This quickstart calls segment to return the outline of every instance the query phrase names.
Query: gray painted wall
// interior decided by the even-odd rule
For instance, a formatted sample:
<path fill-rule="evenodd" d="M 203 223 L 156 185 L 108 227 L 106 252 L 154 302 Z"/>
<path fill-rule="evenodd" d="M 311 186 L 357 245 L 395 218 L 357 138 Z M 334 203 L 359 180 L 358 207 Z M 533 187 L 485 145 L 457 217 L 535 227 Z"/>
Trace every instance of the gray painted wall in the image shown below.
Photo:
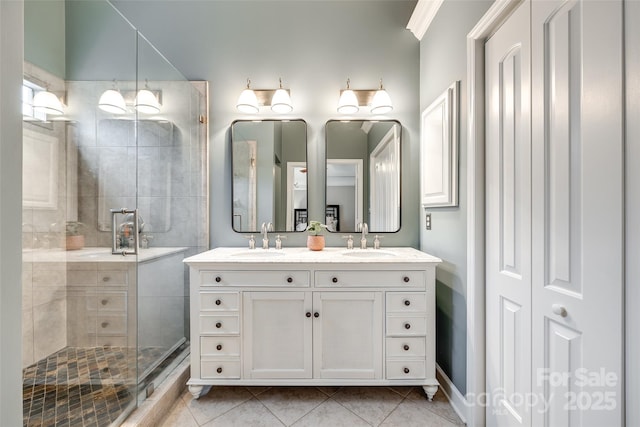
<path fill-rule="evenodd" d="M 470 0 L 444 1 L 444 3 L 420 43 L 420 111 L 427 107 L 456 80 L 461 80 L 460 100 L 459 155 L 459 207 L 420 209 L 420 229 L 421 249 L 442 259 L 443 263 L 437 268 L 436 301 L 436 328 L 437 348 L 436 361 L 462 394 L 466 393 L 466 252 L 467 239 L 466 226 L 467 217 L 466 194 L 466 142 L 467 98 L 466 75 L 466 36 L 490 6 L 493 1 Z M 431 213 L 432 229 L 425 231 L 425 212 Z"/>
<path fill-rule="evenodd" d="M 65 59 L 65 5 L 64 1 L 40 0 L 25 0 L 24 5 L 24 13 L 26 18 L 24 22 L 24 59 L 57 76 L 64 79 L 66 74 Z"/>
<path fill-rule="evenodd" d="M 0 2 L 0 55 L 2 59 L 0 69 L 0 279 L 0 426 L 22 426 L 21 323 L 21 261 L 22 151 L 22 124 L 21 111 L 17 107 L 22 96 L 21 92 L 23 53 L 23 2 L 19 0 Z"/>
<path fill-rule="evenodd" d="M 385 0 L 365 3 L 361 1 L 179 1 L 129 1 L 112 2 L 188 79 L 210 81 L 210 166 L 211 200 L 220 201 L 211 205 L 211 246 L 245 246 L 246 240 L 231 228 L 231 188 L 229 126 L 234 119 L 248 118 L 234 110 L 237 99 L 249 76 L 254 88 L 275 88 L 281 76 L 285 87 L 290 88 L 295 111 L 287 117 L 299 117 L 308 121 L 310 219 L 324 219 L 324 124 L 328 119 L 341 117 L 335 112 L 339 91 L 350 77 L 353 89 L 376 88 L 381 76 L 396 108 L 387 117 L 400 120 L 403 125 L 403 198 L 401 231 L 385 238 L 384 245 L 418 247 L 419 107 L 419 43 L 405 27 L 415 6 L 416 0 Z M 306 233 L 291 233 L 284 246 L 305 245 Z M 327 236 L 327 245 L 345 245 L 339 234 Z M 260 118 L 279 117 L 266 111 L 260 114 Z M 357 113 L 356 118 L 371 117 L 364 113 Z M 75 65 L 67 64 L 68 68 L 78 69 Z"/>

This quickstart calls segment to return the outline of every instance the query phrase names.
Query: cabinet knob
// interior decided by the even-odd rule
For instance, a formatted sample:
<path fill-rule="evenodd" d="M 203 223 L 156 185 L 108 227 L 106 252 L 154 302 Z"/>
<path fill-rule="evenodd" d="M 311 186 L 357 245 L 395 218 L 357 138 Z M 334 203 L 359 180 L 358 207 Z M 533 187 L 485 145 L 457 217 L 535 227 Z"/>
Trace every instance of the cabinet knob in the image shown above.
<path fill-rule="evenodd" d="M 333 277 L 332 280 L 333 283 L 338 283 L 338 279 L 337 277 Z"/>
<path fill-rule="evenodd" d="M 222 367 L 218 367 L 216 371 L 217 371 L 218 374 L 221 374 L 223 372 L 223 368 Z"/>
<path fill-rule="evenodd" d="M 403 279 L 404 282 L 406 283 L 410 282 L 410 278 L 408 276 L 404 276 Z"/>
<path fill-rule="evenodd" d="M 568 313 L 565 307 L 559 304 L 554 304 L 553 303 L 552 308 L 553 313 L 562 317 L 566 317 Z"/>
<path fill-rule="evenodd" d="M 307 318 L 310 318 L 312 316 L 311 312 L 307 312 L 306 315 Z"/>
<path fill-rule="evenodd" d="M 410 306 L 411 304 L 410 300 L 404 300 L 404 305 L 406 306 Z"/>
<path fill-rule="evenodd" d="M 215 301 L 215 304 L 219 306 L 220 304 L 221 306 L 221 301 L 222 300 L 218 299 Z"/>
<path fill-rule="evenodd" d="M 404 324 L 405 329 L 407 329 L 407 330 L 411 328 L 410 322 L 409 324 L 408 322 Z"/>
<path fill-rule="evenodd" d="M 217 322 L 215 325 L 218 329 L 222 327 L 222 323 L 221 322 Z"/>
<path fill-rule="evenodd" d="M 216 276 L 215 281 L 218 283 L 222 281 L 220 280 L 222 280 L 220 276 Z"/>
<path fill-rule="evenodd" d="M 406 352 L 407 351 L 410 349 L 410 346 L 406 344 L 403 346 L 403 348 Z"/>
<path fill-rule="evenodd" d="M 102 298 L 101 303 L 103 306 L 108 304 L 108 299 L 103 299 Z"/>
<path fill-rule="evenodd" d="M 314 315 L 315 318 L 317 318 L 321 315 L 317 312 L 315 312 Z"/>
<path fill-rule="evenodd" d="M 109 324 L 109 322 L 105 321 L 106 322 L 102 322 L 101 325 L 102 328 L 106 328 Z"/>
<path fill-rule="evenodd" d="M 223 346 L 220 344 L 219 343 L 216 347 L 217 350 L 220 351 L 222 350 Z"/>
<path fill-rule="evenodd" d="M 403 371 L 405 374 L 409 374 L 410 373 L 410 369 L 406 367 L 403 369 Z"/>
<path fill-rule="evenodd" d="M 293 278 L 291 277 L 287 277 L 286 281 L 289 283 L 292 283 L 293 282 Z"/>
<path fill-rule="evenodd" d="M 106 282 L 110 281 L 110 277 L 108 276 L 104 276 L 102 280 L 104 281 L 102 282 Z"/>

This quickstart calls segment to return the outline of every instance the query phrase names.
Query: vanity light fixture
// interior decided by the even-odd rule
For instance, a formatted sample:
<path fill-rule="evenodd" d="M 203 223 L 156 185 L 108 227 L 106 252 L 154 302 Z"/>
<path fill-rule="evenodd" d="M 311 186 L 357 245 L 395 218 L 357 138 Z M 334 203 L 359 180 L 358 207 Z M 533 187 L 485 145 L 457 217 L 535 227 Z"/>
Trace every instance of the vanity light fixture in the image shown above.
<path fill-rule="evenodd" d="M 289 92 L 282 87 L 282 80 L 280 77 L 279 82 L 279 88 L 275 92 L 271 100 L 271 108 L 273 112 L 280 113 L 287 113 L 292 112 L 293 108 Z"/>
<path fill-rule="evenodd" d="M 243 91 L 238 99 L 236 107 L 240 112 L 250 114 L 255 114 L 259 112 L 259 106 L 271 106 L 271 110 L 276 113 L 285 114 L 291 112 L 293 108 L 290 96 L 290 90 L 282 88 L 282 80 L 280 77 L 279 89 L 250 89 L 250 79 L 247 79 L 247 86 Z"/>
<path fill-rule="evenodd" d="M 258 101 L 255 93 L 250 87 L 251 80 L 247 78 L 247 83 L 246 87 L 242 92 L 238 99 L 236 107 L 240 112 L 251 114 L 252 113 L 259 113 Z"/>
<path fill-rule="evenodd" d="M 374 95 L 371 104 L 371 113 L 376 114 L 385 114 L 393 110 L 393 107 L 390 96 L 384 88 L 382 83 L 382 79 L 380 79 L 380 86 Z"/>
<path fill-rule="evenodd" d="M 134 102 L 134 106 L 137 111 L 141 113 L 148 114 L 156 114 L 160 112 L 160 104 L 156 96 L 149 88 L 148 84 L 148 80 L 145 80 L 145 88 L 140 90 L 136 95 Z"/>
<path fill-rule="evenodd" d="M 33 107 L 35 111 L 41 111 L 47 114 L 52 115 L 61 115 L 65 112 L 63 110 L 63 106 L 58 96 L 51 92 L 47 89 L 36 93 L 33 98 Z"/>
<path fill-rule="evenodd" d="M 378 89 L 351 90 L 350 85 L 350 80 L 347 79 L 347 90 L 341 90 L 337 111 L 342 114 L 354 114 L 358 112 L 360 106 L 365 105 L 369 106 L 371 114 L 386 114 L 392 110 L 393 106 L 389 95 L 383 86 L 381 78 L 380 85 Z"/>
<path fill-rule="evenodd" d="M 126 111 L 126 104 L 124 98 L 120 92 L 117 88 L 116 84 L 116 80 L 114 78 L 113 83 L 113 89 L 109 89 L 104 92 L 101 96 L 99 100 L 98 107 L 104 111 L 115 114 L 124 114 Z"/>
<path fill-rule="evenodd" d="M 350 89 L 350 80 L 348 77 L 347 82 L 347 88 L 341 91 L 341 93 L 338 104 L 337 111 L 342 114 L 353 114 L 359 111 L 359 102 L 354 91 Z"/>

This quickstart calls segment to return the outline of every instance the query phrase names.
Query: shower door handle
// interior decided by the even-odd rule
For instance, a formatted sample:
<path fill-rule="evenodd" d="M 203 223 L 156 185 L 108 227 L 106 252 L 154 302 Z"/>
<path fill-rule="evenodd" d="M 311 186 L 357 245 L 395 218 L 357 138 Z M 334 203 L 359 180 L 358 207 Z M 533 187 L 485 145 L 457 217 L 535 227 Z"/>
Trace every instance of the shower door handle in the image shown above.
<path fill-rule="evenodd" d="M 125 256 L 128 255 L 137 255 L 139 248 L 139 232 L 138 213 L 138 209 L 130 209 L 122 208 L 120 209 L 111 209 L 112 227 L 112 254 L 117 254 Z M 133 231 L 134 245 L 133 250 L 122 249 L 118 249 L 117 226 L 116 215 L 119 214 L 125 215 L 128 214 L 133 214 Z"/>

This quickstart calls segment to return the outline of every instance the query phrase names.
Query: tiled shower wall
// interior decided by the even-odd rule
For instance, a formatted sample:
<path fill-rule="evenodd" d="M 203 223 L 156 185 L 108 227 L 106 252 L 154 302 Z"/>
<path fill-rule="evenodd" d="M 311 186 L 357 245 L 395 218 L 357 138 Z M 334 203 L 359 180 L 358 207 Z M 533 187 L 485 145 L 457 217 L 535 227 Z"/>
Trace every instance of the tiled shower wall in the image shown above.
<path fill-rule="evenodd" d="M 110 247 L 112 243 L 109 209 L 138 206 L 140 213 L 146 224 L 144 231 L 152 236 L 150 246 L 186 246 L 194 249 L 189 253 L 196 253 L 208 246 L 208 229 L 205 225 L 207 208 L 206 144 L 200 136 L 198 91 L 191 82 L 148 82 L 151 89 L 162 88 L 162 113 L 156 116 L 139 115 L 137 130 L 131 116 L 123 118 L 103 113 L 95 105 L 102 92 L 111 87 L 112 82 L 67 82 L 69 97 L 74 99 L 74 115 L 78 116 L 76 134 L 76 143 L 78 147 L 78 216 L 80 221 L 87 225 L 86 246 Z M 118 86 L 125 95 L 134 89 L 133 83 L 119 82 Z"/>

